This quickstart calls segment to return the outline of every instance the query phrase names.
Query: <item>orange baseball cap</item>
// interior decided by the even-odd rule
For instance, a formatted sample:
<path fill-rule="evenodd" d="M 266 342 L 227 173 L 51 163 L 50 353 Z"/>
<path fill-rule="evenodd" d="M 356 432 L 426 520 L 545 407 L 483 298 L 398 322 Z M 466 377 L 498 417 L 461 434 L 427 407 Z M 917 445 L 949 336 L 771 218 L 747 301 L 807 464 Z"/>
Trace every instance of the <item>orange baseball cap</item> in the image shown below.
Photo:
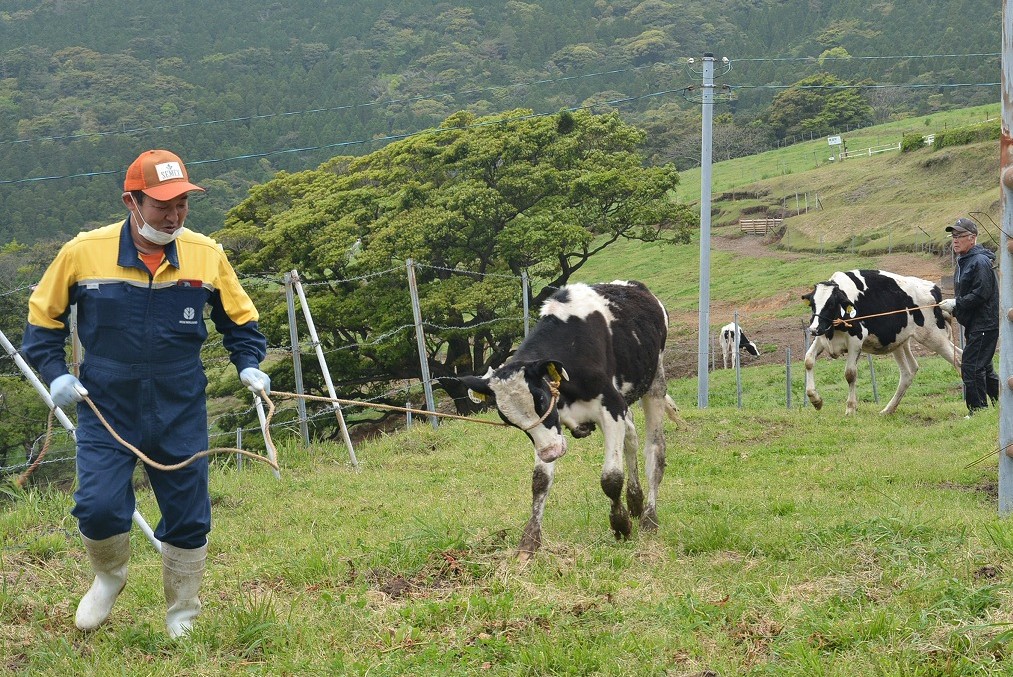
<path fill-rule="evenodd" d="M 127 169 L 124 185 L 124 192 L 139 190 L 156 200 L 168 201 L 190 191 L 206 192 L 204 188 L 189 182 L 188 173 L 181 159 L 175 154 L 166 150 L 148 150 L 138 156 Z"/>

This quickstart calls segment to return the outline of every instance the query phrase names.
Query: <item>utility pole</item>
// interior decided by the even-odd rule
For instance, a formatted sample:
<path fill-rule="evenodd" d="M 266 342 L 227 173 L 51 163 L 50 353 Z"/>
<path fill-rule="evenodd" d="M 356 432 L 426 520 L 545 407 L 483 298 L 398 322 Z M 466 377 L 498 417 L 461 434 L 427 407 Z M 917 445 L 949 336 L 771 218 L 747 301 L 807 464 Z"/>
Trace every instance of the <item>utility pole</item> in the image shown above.
<path fill-rule="evenodd" d="M 715 59 L 712 53 L 703 54 L 702 77 L 702 99 L 701 166 L 700 263 L 698 362 L 698 408 L 702 409 L 708 407 L 709 387 L 709 342 L 711 215 L 712 127 L 713 123 L 714 85 Z M 725 74 L 730 68 L 728 58 L 723 56 L 722 62 L 726 67 Z M 688 62 L 693 65 L 693 58 Z"/>
<path fill-rule="evenodd" d="M 1001 219 L 1002 225 L 999 251 L 1000 313 L 1000 360 L 999 371 L 1000 381 L 1006 385 L 1000 389 L 999 412 L 998 510 L 1002 517 L 1013 511 L 1013 459 L 1010 455 L 1013 438 L 1013 277 L 1013 243 L 1008 234 L 1013 232 L 1013 152 L 1013 139 L 1010 132 L 1013 127 L 1013 84 L 1010 80 L 1010 70 L 1013 64 L 1013 0 L 1004 0 L 1002 26 L 1001 81 L 1001 138 L 1000 147 Z"/>

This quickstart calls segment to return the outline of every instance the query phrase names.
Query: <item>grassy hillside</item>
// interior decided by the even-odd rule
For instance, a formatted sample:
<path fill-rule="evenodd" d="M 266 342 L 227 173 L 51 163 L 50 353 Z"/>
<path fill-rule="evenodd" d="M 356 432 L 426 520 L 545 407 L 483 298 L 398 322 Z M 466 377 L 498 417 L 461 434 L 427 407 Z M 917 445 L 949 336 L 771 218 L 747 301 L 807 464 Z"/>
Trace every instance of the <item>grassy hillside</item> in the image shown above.
<path fill-rule="evenodd" d="M 992 142 L 934 150 L 929 146 L 914 152 L 889 151 L 832 162 L 827 159 L 836 152 L 821 138 L 749 157 L 713 164 L 712 171 L 713 227 L 733 226 L 729 232 L 736 233 L 738 218 L 788 213 L 783 247 L 813 251 L 852 248 L 869 251 L 916 247 L 930 243 L 940 248 L 945 242 L 943 227 L 959 216 L 979 211 L 999 222 L 998 143 Z M 931 134 L 998 118 L 998 104 L 898 121 L 843 134 L 849 153 L 900 143 L 904 134 Z M 679 200 L 700 203 L 700 168 L 682 172 L 682 183 L 678 190 Z M 999 237 L 988 218 L 982 217 L 994 236 Z"/>

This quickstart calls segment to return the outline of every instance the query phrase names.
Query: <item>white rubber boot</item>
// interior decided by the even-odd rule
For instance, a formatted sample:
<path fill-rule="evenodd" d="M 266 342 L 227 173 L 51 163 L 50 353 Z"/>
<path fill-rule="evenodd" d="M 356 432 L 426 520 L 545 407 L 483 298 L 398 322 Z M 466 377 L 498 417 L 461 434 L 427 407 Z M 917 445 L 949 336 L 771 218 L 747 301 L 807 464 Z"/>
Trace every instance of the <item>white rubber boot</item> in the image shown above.
<path fill-rule="evenodd" d="M 177 638 L 188 632 L 201 609 L 201 605 L 198 596 L 204 572 L 207 549 L 207 545 L 194 549 L 182 549 L 163 542 L 162 546 L 163 582 L 167 606 L 166 624 L 168 633 L 171 638 Z"/>
<path fill-rule="evenodd" d="M 95 574 L 95 578 L 91 587 L 81 600 L 76 610 L 75 624 L 78 629 L 87 631 L 94 630 L 107 619 L 115 601 L 125 585 L 127 576 L 127 564 L 130 552 L 129 531 L 100 540 L 92 540 L 82 535 L 84 545 Z"/>

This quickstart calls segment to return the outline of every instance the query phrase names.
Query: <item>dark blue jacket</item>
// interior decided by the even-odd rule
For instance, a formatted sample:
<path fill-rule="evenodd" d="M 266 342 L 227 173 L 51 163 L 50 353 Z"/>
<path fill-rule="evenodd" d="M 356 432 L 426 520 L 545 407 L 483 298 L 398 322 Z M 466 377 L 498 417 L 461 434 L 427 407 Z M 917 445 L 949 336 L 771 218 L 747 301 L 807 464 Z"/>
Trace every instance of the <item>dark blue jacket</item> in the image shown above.
<path fill-rule="evenodd" d="M 999 295 L 997 278 L 993 268 L 995 254 L 978 243 L 967 252 L 957 259 L 954 277 L 954 287 L 956 304 L 954 313 L 957 319 L 967 332 L 997 330 L 999 317 Z"/>

